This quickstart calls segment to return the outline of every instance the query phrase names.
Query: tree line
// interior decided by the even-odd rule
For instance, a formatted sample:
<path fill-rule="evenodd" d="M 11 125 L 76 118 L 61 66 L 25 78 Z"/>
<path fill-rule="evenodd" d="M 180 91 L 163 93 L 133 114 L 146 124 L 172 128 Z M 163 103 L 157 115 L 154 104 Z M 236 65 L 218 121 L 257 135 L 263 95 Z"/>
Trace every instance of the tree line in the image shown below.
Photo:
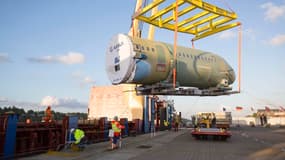
<path fill-rule="evenodd" d="M 24 122 L 27 118 L 31 119 L 33 121 L 38 121 L 38 122 L 42 121 L 43 117 L 45 117 L 45 111 L 35 111 L 31 109 L 26 111 L 22 108 L 19 108 L 15 106 L 3 106 L 5 107 L 0 107 L 0 115 L 10 113 L 18 114 L 19 116 L 19 120 L 20 122 Z M 87 119 L 87 113 L 73 112 L 64 113 L 62 112 L 56 112 L 52 110 L 52 119 L 55 120 L 61 120 L 66 116 L 76 116 L 80 119 Z"/>

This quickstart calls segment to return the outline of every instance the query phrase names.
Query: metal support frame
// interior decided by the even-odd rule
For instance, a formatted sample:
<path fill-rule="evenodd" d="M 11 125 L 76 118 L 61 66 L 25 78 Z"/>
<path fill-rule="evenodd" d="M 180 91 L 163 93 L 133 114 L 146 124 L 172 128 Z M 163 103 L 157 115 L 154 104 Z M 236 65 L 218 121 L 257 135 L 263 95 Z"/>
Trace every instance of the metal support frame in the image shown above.
<path fill-rule="evenodd" d="M 238 91 L 232 91 L 232 89 L 231 87 L 225 88 L 216 88 L 204 89 L 202 90 L 197 88 L 191 87 L 186 88 L 177 86 L 177 88 L 173 88 L 171 83 L 168 84 L 158 83 L 159 84 L 149 85 L 142 85 L 138 86 L 135 88 L 137 95 L 166 95 L 185 96 L 216 96 L 227 95 L 236 94 L 240 92 Z"/>
<path fill-rule="evenodd" d="M 168 115 L 169 113 L 168 118 L 169 124 L 171 124 L 172 124 L 173 120 L 173 104 L 171 104 L 168 100 L 167 106 L 168 104 L 167 108 L 168 106 Z M 169 126 L 171 127 L 172 125 Z"/>
<path fill-rule="evenodd" d="M 240 25 L 239 22 L 228 23 L 238 18 L 237 17 L 237 14 L 234 12 L 226 10 L 206 2 L 202 0 L 177 0 L 171 4 L 165 3 L 170 1 L 162 0 L 155 0 L 143 8 L 138 10 L 133 16 L 133 19 L 137 19 L 153 25 L 157 27 L 163 28 L 174 31 L 176 27 L 178 32 L 186 33 L 194 35 L 193 41 L 209 36 L 222 31 L 227 30 Z M 166 6 L 154 14 L 148 14 L 154 7 Z M 183 18 L 184 15 L 189 16 L 189 18 Z M 178 18 L 181 20 L 177 23 L 175 22 Z"/>
<path fill-rule="evenodd" d="M 155 98 L 153 97 L 151 97 L 151 118 L 150 127 L 151 133 L 154 133 L 155 131 L 154 121 L 155 119 Z"/>
<path fill-rule="evenodd" d="M 144 133 L 149 133 L 150 126 L 149 125 L 149 98 L 150 98 L 147 94 L 145 97 L 145 103 L 143 111 L 143 118 L 144 122 L 143 120 L 144 124 L 143 125 L 144 129 Z"/>
<path fill-rule="evenodd" d="M 143 89 L 140 89 L 145 86 L 136 87 L 137 95 L 177 95 L 200 96 L 211 96 L 228 95 L 233 94 L 240 93 L 241 89 L 241 45 L 241 27 L 240 27 L 238 45 L 238 91 L 229 91 L 229 89 L 213 89 L 205 90 L 193 89 L 189 89 L 179 88 L 176 83 L 176 56 L 177 36 L 177 32 L 187 33 L 195 36 L 191 39 L 192 44 L 192 48 L 194 48 L 194 41 L 235 27 L 237 26 L 241 26 L 241 22 L 230 22 L 237 19 L 237 14 L 230 9 L 230 11 L 221 8 L 206 2 L 202 0 L 175 0 L 171 1 L 161 0 L 154 0 L 143 8 L 137 9 L 132 18 L 136 20 L 144 21 L 152 26 L 163 28 L 174 31 L 174 66 L 172 69 L 172 89 L 167 87 L 157 88 L 161 84 L 155 84 L 151 86 L 147 86 Z M 153 33 L 150 29 L 150 34 L 154 34 Z M 151 13 L 149 12 L 154 11 Z"/>

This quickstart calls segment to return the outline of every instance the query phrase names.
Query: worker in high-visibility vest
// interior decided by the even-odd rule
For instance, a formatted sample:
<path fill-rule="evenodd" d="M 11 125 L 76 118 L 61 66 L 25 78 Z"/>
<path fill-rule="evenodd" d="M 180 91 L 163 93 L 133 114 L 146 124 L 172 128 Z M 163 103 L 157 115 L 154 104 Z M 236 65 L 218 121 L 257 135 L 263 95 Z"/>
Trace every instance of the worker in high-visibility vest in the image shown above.
<path fill-rule="evenodd" d="M 112 144 L 112 149 L 118 148 L 117 144 L 119 139 L 121 140 L 121 129 L 123 128 L 118 121 L 118 117 L 116 116 L 115 116 L 113 121 L 111 121 L 112 129 L 114 133 L 113 137 L 111 138 L 113 139 Z"/>
<path fill-rule="evenodd" d="M 83 145 L 85 138 L 85 134 L 83 130 L 79 129 L 72 128 L 70 131 L 73 136 L 75 141 L 74 144 L 78 146 L 78 147 L 82 149 L 84 148 Z"/>

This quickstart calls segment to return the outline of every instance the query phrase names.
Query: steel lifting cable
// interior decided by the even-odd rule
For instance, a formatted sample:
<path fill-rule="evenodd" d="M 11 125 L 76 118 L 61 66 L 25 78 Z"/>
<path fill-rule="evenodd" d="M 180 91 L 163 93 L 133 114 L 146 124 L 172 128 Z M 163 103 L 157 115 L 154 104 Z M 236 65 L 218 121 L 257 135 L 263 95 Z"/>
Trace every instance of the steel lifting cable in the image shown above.
<path fill-rule="evenodd" d="M 259 103 L 269 105 L 274 106 L 275 109 L 279 108 L 277 107 L 281 105 L 280 104 L 279 102 L 278 105 L 275 103 L 271 103 L 273 102 L 268 99 L 261 97 L 259 97 L 255 95 L 251 92 L 251 94 L 248 90 L 246 91 L 242 91 L 245 93 L 250 96 L 254 99 Z"/>
<path fill-rule="evenodd" d="M 178 32 L 177 34 L 178 30 L 178 0 L 176 0 L 175 13 L 174 11 L 175 15 L 175 25 L 174 29 L 175 27 L 174 38 L 174 60 L 173 75 L 173 88 L 176 88 L 176 69 L 177 61 L 176 57 L 177 53 L 177 36 Z"/>
<path fill-rule="evenodd" d="M 144 23 L 143 21 L 139 21 L 138 25 L 139 25 L 138 29 L 139 28 L 140 35 L 143 29 Z M 148 5 L 149 1 L 148 0 L 144 0 L 140 7 L 138 8 L 140 9 L 144 8 Z M 141 35 L 140 36 L 141 38 Z"/>
<path fill-rule="evenodd" d="M 134 15 L 143 8 L 149 3 L 148 0 L 144 0 L 144 1 L 137 9 L 137 11 L 135 6 L 133 14 Z M 135 31 L 135 26 L 134 28 L 135 23 L 134 22 L 135 20 L 132 15 L 132 21 L 131 25 L 132 35 L 133 37 L 138 36 L 134 34 L 138 31 Z M 143 24 L 144 22 L 137 20 L 138 22 L 138 27 L 140 31 L 140 33 L 139 37 L 141 37 L 141 33 L 143 29 Z"/>
<path fill-rule="evenodd" d="M 230 11 L 233 12 L 234 12 L 230 6 L 225 0 L 221 0 L 223 4 L 224 2 L 225 6 L 227 6 Z"/>
<path fill-rule="evenodd" d="M 222 4 L 223 2 L 225 6 L 232 12 L 234 12 L 232 8 L 230 6 L 225 0 L 221 0 Z M 191 42 L 193 50 L 194 49 L 195 49 L 194 41 L 192 38 Z"/>
<path fill-rule="evenodd" d="M 238 34 L 238 91 L 240 94 L 241 90 L 241 57 L 242 59 L 241 51 L 242 47 L 241 49 L 242 45 L 241 47 L 242 43 L 242 25 L 243 24 L 239 23 Z M 222 4 L 223 2 L 224 4 L 230 11 L 234 13 L 233 9 L 231 7 L 225 0 L 221 0 Z"/>
<path fill-rule="evenodd" d="M 131 24 L 131 26 L 130 27 L 132 31 L 132 36 L 134 37 L 135 32 L 134 34 L 135 31 L 134 30 L 134 20 L 135 20 L 132 15 Z M 133 15 L 136 13 L 136 4 L 135 7 L 133 11 Z"/>
<path fill-rule="evenodd" d="M 131 22 L 130 29 L 132 33 L 133 38 L 134 36 L 134 31 L 133 27 L 134 23 L 134 19 L 132 15 L 131 20 Z M 134 14 L 136 11 L 134 7 L 133 12 Z"/>
<path fill-rule="evenodd" d="M 239 22 L 238 33 L 238 91 L 240 94 L 241 90 L 241 62 L 242 54 L 241 56 L 242 42 L 242 23 Z M 230 6 L 225 0 L 221 0 L 222 2 L 223 3 L 224 3 L 231 12 L 234 12 L 232 8 Z"/>
<path fill-rule="evenodd" d="M 238 91 L 240 94 L 241 90 L 241 49 L 242 45 L 241 47 L 242 43 L 242 24 L 240 23 L 238 30 Z"/>
<path fill-rule="evenodd" d="M 134 21 L 135 23 L 135 18 L 133 18 L 136 13 L 142 8 L 142 3 L 137 9 L 138 1 L 139 0 L 137 0 L 133 13 L 131 24 L 132 36 L 135 37 L 136 35 L 135 34 L 136 30 L 135 32 L 135 26 L 133 25 L 135 25 Z M 139 23 L 138 24 L 139 26 Z"/>

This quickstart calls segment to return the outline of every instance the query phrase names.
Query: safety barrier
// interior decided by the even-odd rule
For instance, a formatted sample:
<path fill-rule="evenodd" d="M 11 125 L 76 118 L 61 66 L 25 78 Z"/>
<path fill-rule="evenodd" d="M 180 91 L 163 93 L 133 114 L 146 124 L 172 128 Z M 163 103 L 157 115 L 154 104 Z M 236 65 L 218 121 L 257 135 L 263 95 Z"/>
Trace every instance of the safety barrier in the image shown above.
<path fill-rule="evenodd" d="M 76 126 L 84 131 L 88 141 L 88 143 L 94 143 L 101 142 L 109 140 L 108 133 L 111 126 L 110 121 L 105 117 L 103 117 L 98 120 L 82 120 L 74 119 L 74 117 L 65 117 L 62 121 L 40 122 L 31 122 L 27 123 L 23 122 L 17 122 L 17 115 L 0 115 L 0 159 L 10 157 L 12 158 L 17 157 L 46 152 L 50 150 L 55 150 L 59 149 L 59 146 L 63 146 L 67 142 L 70 126 L 76 127 Z M 142 125 L 142 120 L 137 119 L 131 122 L 130 122 L 125 118 L 121 118 L 120 123 L 126 127 L 122 131 L 123 138 L 132 134 L 141 134 L 143 130 Z M 15 141 L 14 146 L 11 142 Z"/>

